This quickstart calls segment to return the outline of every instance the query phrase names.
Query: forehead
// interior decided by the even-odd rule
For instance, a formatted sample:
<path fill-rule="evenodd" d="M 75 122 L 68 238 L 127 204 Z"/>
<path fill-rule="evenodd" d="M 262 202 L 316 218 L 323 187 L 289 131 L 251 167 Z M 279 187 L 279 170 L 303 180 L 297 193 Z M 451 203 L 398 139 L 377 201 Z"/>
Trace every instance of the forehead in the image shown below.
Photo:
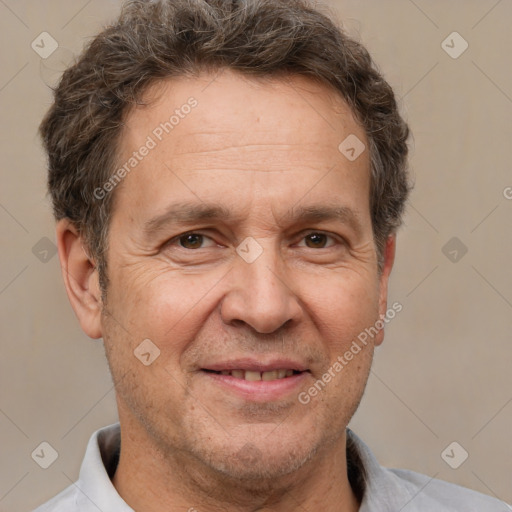
<path fill-rule="evenodd" d="M 215 75 L 208 74 L 160 81 L 146 92 L 144 104 L 133 109 L 127 117 L 119 149 L 120 166 L 134 158 L 139 158 L 119 187 L 117 205 L 150 215 L 166 210 L 173 199 L 186 200 L 203 198 L 218 199 L 221 192 L 227 202 L 237 198 L 236 190 L 246 194 L 245 208 L 257 198 L 259 203 L 267 205 L 285 194 L 297 200 L 307 193 L 309 198 L 329 192 L 331 196 L 325 200 L 332 204 L 336 194 L 359 200 L 369 194 L 369 151 L 365 151 L 355 160 L 351 161 L 340 150 L 340 146 L 349 137 L 356 137 L 364 148 L 368 146 L 365 133 L 345 101 L 330 87 L 300 76 L 258 79 L 250 78 L 228 70 Z M 133 155 L 145 146 L 152 146 L 143 157 Z M 307 191 L 308 186 L 317 189 Z"/>
<path fill-rule="evenodd" d="M 121 139 L 121 151 L 127 155 L 141 142 L 144 135 L 153 135 L 160 148 L 164 147 L 177 155 L 200 149 L 204 151 L 210 150 L 235 149 L 256 139 L 258 143 L 287 143 L 297 146 L 317 146 L 320 152 L 323 148 L 337 149 L 343 135 L 353 133 L 361 139 L 367 139 L 364 131 L 341 95 L 329 86 L 299 75 L 284 75 L 280 77 L 251 77 L 226 69 L 215 74 L 203 73 L 193 77 L 182 77 L 158 81 L 146 91 L 142 104 L 129 112 Z M 293 158 L 294 152 L 289 150 L 289 156 Z M 196 106 L 190 108 L 192 101 Z"/>

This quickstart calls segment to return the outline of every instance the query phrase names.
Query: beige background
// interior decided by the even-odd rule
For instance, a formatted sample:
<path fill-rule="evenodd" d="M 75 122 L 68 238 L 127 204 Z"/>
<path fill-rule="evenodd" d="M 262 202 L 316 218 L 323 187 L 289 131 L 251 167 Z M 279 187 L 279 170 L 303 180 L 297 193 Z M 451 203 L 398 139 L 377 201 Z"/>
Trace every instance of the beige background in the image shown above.
<path fill-rule="evenodd" d="M 389 300 L 403 303 L 403 310 L 388 327 L 384 345 L 378 350 L 365 397 L 351 427 L 368 443 L 384 465 L 408 468 L 482 491 L 512 503 L 512 446 L 510 440 L 512 421 L 512 272 L 512 199 L 512 188 L 512 169 L 510 161 L 512 102 L 511 29 L 512 5 L 511 1 L 477 0 L 340 0 L 332 3 L 348 31 L 363 40 L 396 90 L 414 134 L 411 163 L 416 185 L 401 233 Z M 0 289 L 2 344 L 0 363 L 0 511 L 27 511 L 75 481 L 87 440 L 94 430 L 116 420 L 114 395 L 100 342 L 91 341 L 82 333 L 70 307 L 61 280 L 57 255 L 42 263 L 43 236 L 55 241 L 53 223 L 45 190 L 45 160 L 35 130 L 50 101 L 49 89 L 62 67 L 98 29 L 118 12 L 120 1 L 4 0 L 0 1 L 0 35 L 2 62 L 0 69 L 1 147 L 2 185 L 0 191 L 1 252 Z M 43 441 L 49 442 L 60 454 L 54 464 L 44 471 L 31 459 L 31 452 Z M 31 42 L 45 30 L 59 42 L 59 49 L 45 61 L 31 49 Z M 440 454 L 454 440 L 466 449 L 470 457 L 456 470 L 449 468 Z M 469 43 L 469 48 L 457 59 L 450 58 L 440 43 L 455 30 Z M 469 250 L 456 264 L 448 259 L 441 249 L 454 236 Z"/>

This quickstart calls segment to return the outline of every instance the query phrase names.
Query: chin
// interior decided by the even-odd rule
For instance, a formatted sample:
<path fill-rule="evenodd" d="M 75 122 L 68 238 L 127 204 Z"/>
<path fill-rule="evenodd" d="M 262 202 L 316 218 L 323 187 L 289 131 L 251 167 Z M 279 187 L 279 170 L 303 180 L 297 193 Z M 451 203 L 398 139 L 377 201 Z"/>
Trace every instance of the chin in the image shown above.
<path fill-rule="evenodd" d="M 202 462 L 215 472 L 224 480 L 231 480 L 242 485 L 249 491 L 254 485 L 254 490 L 273 489 L 278 484 L 277 480 L 295 472 L 308 463 L 314 456 L 318 450 L 318 445 L 313 440 L 294 436 L 294 439 L 284 440 L 277 432 L 275 436 L 261 437 L 254 436 L 252 441 L 241 440 L 237 442 L 234 440 L 228 444 L 221 442 L 217 443 L 211 442 L 206 446 L 195 445 L 194 450 L 195 454 Z"/>

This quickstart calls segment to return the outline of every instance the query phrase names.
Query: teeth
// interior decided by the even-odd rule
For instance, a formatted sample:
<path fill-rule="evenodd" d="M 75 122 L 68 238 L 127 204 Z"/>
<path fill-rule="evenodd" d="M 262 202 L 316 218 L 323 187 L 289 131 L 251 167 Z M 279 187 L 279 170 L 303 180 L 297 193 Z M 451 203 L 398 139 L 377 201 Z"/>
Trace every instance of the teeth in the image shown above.
<path fill-rule="evenodd" d="M 223 375 L 228 375 L 232 376 L 236 378 L 243 379 L 249 381 L 269 381 L 283 378 L 292 376 L 294 372 L 290 369 L 280 369 L 276 370 L 262 372 L 255 371 L 233 370 L 224 370 L 220 372 Z"/>
<path fill-rule="evenodd" d="M 260 372 L 252 371 L 245 371 L 245 380 L 248 381 L 258 381 L 262 380 L 261 378 L 261 374 Z"/>
<path fill-rule="evenodd" d="M 261 380 L 266 381 L 274 380 L 277 379 L 277 371 L 266 371 L 268 372 L 263 372 L 261 375 Z"/>

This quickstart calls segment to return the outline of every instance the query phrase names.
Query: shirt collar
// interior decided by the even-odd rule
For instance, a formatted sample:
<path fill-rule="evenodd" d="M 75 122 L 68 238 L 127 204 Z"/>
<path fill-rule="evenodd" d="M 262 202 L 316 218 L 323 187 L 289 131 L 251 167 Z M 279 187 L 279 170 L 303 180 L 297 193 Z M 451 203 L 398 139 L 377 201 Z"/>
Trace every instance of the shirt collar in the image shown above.
<path fill-rule="evenodd" d="M 407 505 L 407 512 L 419 512 L 418 506 L 413 501 L 415 494 L 411 492 L 400 478 L 390 470 L 381 466 L 368 446 L 351 430 L 347 428 L 347 458 L 349 462 L 348 466 L 350 469 L 350 460 L 359 459 L 356 464 L 363 490 L 363 496 L 359 512 L 387 512 L 401 510 Z M 352 480 L 350 485 L 354 488 Z"/>
<path fill-rule="evenodd" d="M 109 478 L 114 474 L 118 462 L 121 440 L 119 422 L 100 429 L 94 433 L 89 441 L 80 471 L 79 479 L 76 485 L 86 498 L 100 510 L 104 512 L 134 512 L 120 496 Z M 97 510 L 93 506 L 91 510 Z"/>
<path fill-rule="evenodd" d="M 111 481 L 118 463 L 121 443 L 120 427 L 119 422 L 100 429 L 94 433 L 89 441 L 76 485 L 83 495 L 83 499 L 89 501 L 92 506 L 91 510 L 96 508 L 105 512 L 134 512 L 120 496 Z M 393 478 L 380 465 L 367 445 L 351 430 L 347 428 L 347 464 L 350 483 L 361 503 L 360 512 L 372 512 L 376 503 L 375 498 L 381 503 L 393 504 L 402 502 L 402 495 L 403 491 Z"/>

